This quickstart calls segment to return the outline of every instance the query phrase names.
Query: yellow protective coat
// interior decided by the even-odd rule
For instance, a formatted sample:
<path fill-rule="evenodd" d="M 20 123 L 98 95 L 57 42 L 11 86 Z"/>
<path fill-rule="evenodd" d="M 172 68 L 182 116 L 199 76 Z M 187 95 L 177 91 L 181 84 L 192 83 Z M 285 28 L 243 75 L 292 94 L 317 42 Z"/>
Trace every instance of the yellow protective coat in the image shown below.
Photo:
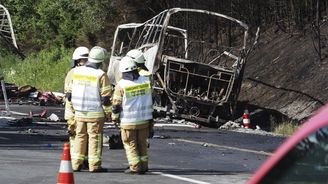
<path fill-rule="evenodd" d="M 73 131 L 75 132 L 76 124 L 74 118 L 74 109 L 72 103 L 65 98 L 65 105 L 64 118 L 67 122 L 68 130 Z M 64 93 L 71 93 L 72 89 L 71 90 L 72 80 L 73 69 L 71 69 L 67 74 L 65 78 L 64 89 Z M 75 135 L 71 136 L 69 136 L 70 144 L 70 148 L 71 156 L 74 152 L 74 143 Z"/>
<path fill-rule="evenodd" d="M 130 170 L 135 171 L 148 171 L 148 155 L 147 140 L 149 133 L 149 122 L 152 118 L 152 117 L 142 120 L 140 118 L 139 114 L 136 114 L 136 119 L 140 120 L 136 122 L 125 122 L 121 121 L 121 131 L 122 139 L 126 153 L 130 168 Z M 113 98 L 113 105 L 121 105 L 124 110 L 124 105 L 132 105 L 130 104 L 125 104 L 127 96 L 131 96 L 131 94 L 126 94 L 127 89 L 131 88 L 138 89 L 144 89 L 146 83 L 149 84 L 150 82 L 147 77 L 142 77 L 148 80 L 137 80 L 140 81 L 147 82 L 140 84 L 136 83 L 129 86 L 121 86 L 121 81 L 116 85 Z M 142 98 L 144 93 L 140 91 L 140 92 L 133 91 L 132 93 L 135 94 L 134 98 Z M 135 100 L 139 102 L 133 104 L 143 107 L 146 105 L 140 104 L 148 100 Z M 119 118 L 120 114 L 112 114 L 112 119 L 115 120 Z M 151 85 L 147 85 L 146 93 L 151 92 Z M 151 95 L 146 95 L 150 98 L 151 98 Z M 137 82 L 135 81 L 129 81 L 132 82 Z"/>
<path fill-rule="evenodd" d="M 81 169 L 83 162 L 86 157 L 88 158 L 89 166 L 89 171 L 93 171 L 99 169 L 101 166 L 103 129 L 105 118 L 111 116 L 111 105 L 103 106 L 103 114 L 97 117 L 94 116 L 90 117 L 88 112 L 83 112 L 75 110 L 76 134 L 74 145 L 74 152 L 72 155 L 72 165 L 74 170 L 78 170 Z M 111 87 L 107 76 L 105 73 L 98 79 L 99 87 L 99 93 L 101 97 L 111 97 Z M 74 72 L 73 75 L 73 86 L 74 84 L 75 80 L 82 80 L 74 78 Z M 89 78 L 87 77 L 81 79 L 86 80 Z M 84 74 L 87 76 L 90 74 Z"/>

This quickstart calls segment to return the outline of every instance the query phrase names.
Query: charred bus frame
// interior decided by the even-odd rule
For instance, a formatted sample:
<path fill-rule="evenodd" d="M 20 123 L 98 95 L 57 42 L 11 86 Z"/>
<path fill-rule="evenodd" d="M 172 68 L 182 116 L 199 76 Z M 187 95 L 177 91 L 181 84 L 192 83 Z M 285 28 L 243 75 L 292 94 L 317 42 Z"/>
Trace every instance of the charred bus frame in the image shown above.
<path fill-rule="evenodd" d="M 108 72 L 108 76 L 114 86 L 120 77 L 118 70 L 119 61 L 130 49 L 139 49 L 143 52 L 146 59 L 146 66 L 153 75 L 153 81 L 155 93 L 154 98 L 154 107 L 157 112 L 162 112 L 177 117 L 198 121 L 211 123 L 212 122 L 219 123 L 233 118 L 235 112 L 247 57 L 257 42 L 258 38 L 259 29 L 257 29 L 256 34 L 253 40 L 248 39 L 249 31 L 249 27 L 244 23 L 234 18 L 218 13 L 205 10 L 178 8 L 173 8 L 164 11 L 144 23 L 135 23 L 119 25 L 115 33 L 112 47 L 111 56 Z"/>

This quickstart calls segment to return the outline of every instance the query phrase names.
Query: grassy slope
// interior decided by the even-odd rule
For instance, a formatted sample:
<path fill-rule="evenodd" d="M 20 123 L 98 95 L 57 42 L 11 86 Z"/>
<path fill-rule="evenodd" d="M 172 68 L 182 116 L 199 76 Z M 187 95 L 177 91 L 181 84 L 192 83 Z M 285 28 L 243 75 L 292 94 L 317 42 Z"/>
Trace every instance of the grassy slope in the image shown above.
<path fill-rule="evenodd" d="M 6 82 L 13 83 L 17 85 L 17 86 L 30 85 L 35 87 L 39 90 L 46 91 L 63 91 L 64 81 L 66 74 L 70 68 L 71 57 L 72 51 L 67 49 L 61 48 L 56 48 L 48 51 L 44 50 L 40 52 L 35 54 L 31 54 L 24 60 L 19 59 L 16 55 L 7 55 L 0 57 L 0 63 L 3 70 Z"/>

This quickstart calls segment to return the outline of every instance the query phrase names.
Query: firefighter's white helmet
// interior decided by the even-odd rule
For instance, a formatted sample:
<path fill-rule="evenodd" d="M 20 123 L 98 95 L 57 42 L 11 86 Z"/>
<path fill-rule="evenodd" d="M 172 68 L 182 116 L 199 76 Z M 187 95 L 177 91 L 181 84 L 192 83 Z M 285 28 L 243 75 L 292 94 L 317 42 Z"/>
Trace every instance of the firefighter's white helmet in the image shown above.
<path fill-rule="evenodd" d="M 145 63 L 145 58 L 142 52 L 142 51 L 135 49 L 131 50 L 127 53 L 127 56 L 131 57 L 136 63 L 141 64 Z"/>
<path fill-rule="evenodd" d="M 77 47 L 74 51 L 72 56 L 72 60 L 76 60 L 89 58 L 88 57 L 89 53 L 89 49 L 87 47 L 83 47 L 84 46 L 80 47 Z"/>
<path fill-rule="evenodd" d="M 135 62 L 131 57 L 126 56 L 124 57 L 123 57 L 119 63 L 120 63 L 119 66 L 119 71 L 123 73 L 125 72 L 129 72 L 137 69 L 137 66 Z"/>
<path fill-rule="evenodd" d="M 104 61 L 106 57 L 106 50 L 104 48 L 97 46 L 96 46 L 92 48 L 89 53 L 88 62 L 93 63 L 100 63 Z"/>

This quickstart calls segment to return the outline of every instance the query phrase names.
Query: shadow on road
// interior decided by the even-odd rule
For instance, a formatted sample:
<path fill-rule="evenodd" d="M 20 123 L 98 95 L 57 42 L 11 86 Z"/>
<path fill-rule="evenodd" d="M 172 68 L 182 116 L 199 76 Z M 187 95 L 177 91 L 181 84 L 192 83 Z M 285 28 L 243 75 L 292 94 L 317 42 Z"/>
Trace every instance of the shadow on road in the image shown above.
<path fill-rule="evenodd" d="M 65 132 L 65 129 L 63 125 L 41 125 L 32 123 L 27 126 L 8 126 L 0 128 L 0 148 L 9 149 L 50 149 L 48 148 L 55 149 L 58 145 L 62 150 L 62 142 L 68 141 L 68 137 Z"/>

